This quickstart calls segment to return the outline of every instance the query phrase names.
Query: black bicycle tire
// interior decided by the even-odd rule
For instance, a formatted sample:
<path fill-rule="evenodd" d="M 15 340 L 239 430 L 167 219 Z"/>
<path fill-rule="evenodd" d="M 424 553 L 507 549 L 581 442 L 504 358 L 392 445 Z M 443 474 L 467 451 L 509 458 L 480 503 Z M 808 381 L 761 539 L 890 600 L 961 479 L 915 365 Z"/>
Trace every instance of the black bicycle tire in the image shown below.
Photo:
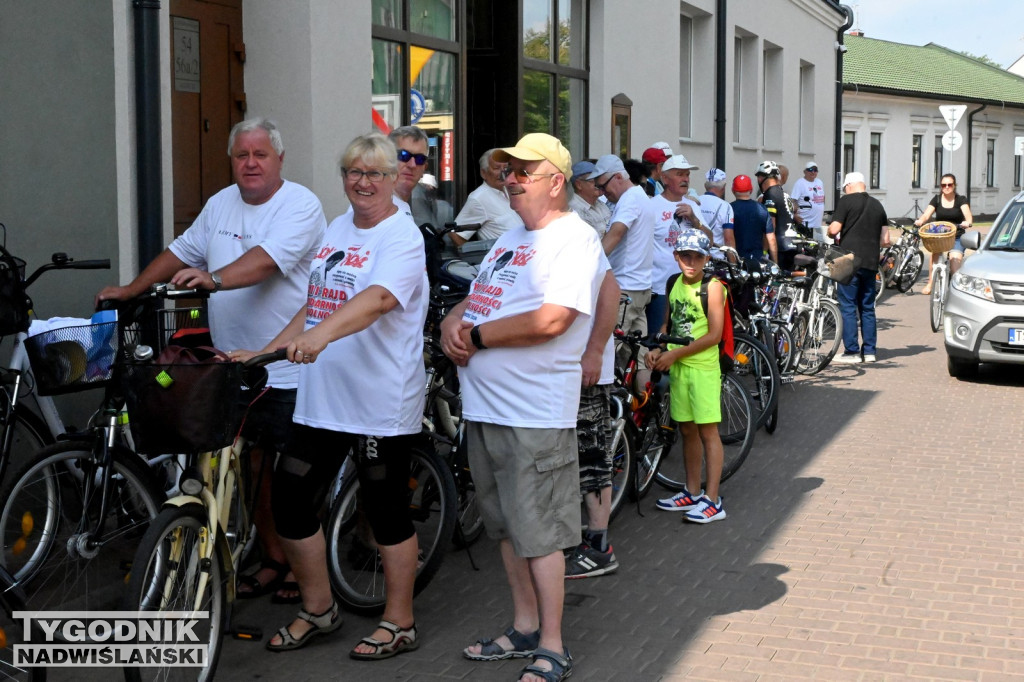
<path fill-rule="evenodd" d="M 0 454 L 0 485 L 5 480 L 7 470 L 11 464 L 18 466 L 24 466 L 24 462 L 20 460 L 24 452 L 25 461 L 29 461 L 34 455 L 44 447 L 53 444 L 55 440 L 45 422 L 35 413 L 19 405 L 15 410 L 13 416 L 13 422 L 15 431 L 12 437 L 10 452 Z M 22 447 L 19 444 L 19 426 L 29 434 L 31 442 Z M 17 447 L 19 452 L 14 452 Z"/>
<path fill-rule="evenodd" d="M 938 332 L 942 325 L 942 320 L 944 304 L 944 297 L 946 284 L 946 270 L 943 268 L 937 268 L 933 277 L 932 291 L 930 295 L 929 306 L 929 319 L 932 332 Z"/>
<path fill-rule="evenodd" d="M 834 329 L 834 335 L 831 340 L 831 346 L 823 352 L 819 350 L 829 342 L 823 339 L 815 349 L 816 354 L 812 354 L 811 350 L 813 343 L 805 338 L 800 341 L 800 356 L 796 369 L 798 373 L 805 375 L 814 375 L 827 366 L 838 351 L 842 342 L 842 318 L 838 306 L 830 300 L 819 298 L 817 311 L 806 311 L 800 314 L 806 318 L 806 334 L 813 334 L 813 328 L 819 319 L 829 315 L 835 320 Z M 815 319 L 812 321 L 812 314 Z"/>
<path fill-rule="evenodd" d="M 738 378 L 748 376 L 753 377 L 753 372 L 758 373 L 758 378 L 752 379 L 748 388 L 755 400 L 757 411 L 757 428 L 761 428 L 778 402 L 781 389 L 781 374 L 770 350 L 758 339 L 744 332 L 736 332 L 734 336 L 734 347 L 738 347 L 736 351 L 736 362 L 732 372 Z M 760 356 L 760 360 L 752 361 L 750 357 L 740 359 L 743 343 Z M 768 392 L 767 400 L 762 397 L 764 391 Z"/>
<path fill-rule="evenodd" d="M 82 515 L 74 510 L 81 507 L 78 481 L 67 481 L 72 472 L 90 468 L 94 459 L 92 442 L 62 441 L 42 449 L 5 487 L 2 494 L 3 506 L 0 510 L 0 548 L 3 552 L 2 563 L 14 576 L 25 591 L 29 610 L 115 610 L 123 597 L 116 586 L 124 584 L 116 578 L 133 558 L 136 544 L 130 540 L 142 535 L 150 520 L 158 514 L 164 496 L 145 463 L 133 453 L 119 446 L 110 453 L 115 476 L 115 496 L 108 508 L 108 515 L 130 522 L 116 533 L 107 528 L 106 542 L 115 545 L 84 561 L 78 556 L 68 558 L 70 536 L 79 534 L 68 531 L 68 538 L 62 537 L 66 530 L 81 523 Z M 15 534 L 24 539 L 34 534 L 38 513 L 41 517 L 47 541 L 34 546 L 23 564 L 14 559 L 25 551 L 16 549 Z M 41 596 L 42 586 L 64 590 L 67 598 L 75 596 L 75 604 L 54 603 Z M 90 603 L 90 593 L 77 583 L 80 579 L 89 586 L 104 585 L 104 591 L 111 591 L 103 604 Z M 29 533 L 24 531 L 26 514 L 31 520 Z M 79 500 L 63 499 L 73 492 L 79 495 Z M 78 502 L 76 509 L 64 508 L 73 502 Z M 43 569 L 53 572 L 40 574 Z"/>
<path fill-rule="evenodd" d="M 341 604 L 351 612 L 364 615 L 374 615 L 382 612 L 385 605 L 385 595 L 382 574 L 375 550 L 364 548 L 370 555 L 357 561 L 352 559 L 353 548 L 347 555 L 340 545 L 342 539 L 359 525 L 357 519 L 347 515 L 355 510 L 359 486 L 357 477 L 353 475 L 347 478 L 330 509 L 326 529 L 328 571 L 333 591 Z M 442 507 L 438 516 L 438 526 L 433 536 L 429 550 L 424 553 L 414 584 L 414 594 L 419 594 L 430 582 L 439 569 L 456 523 L 457 496 L 454 482 L 447 464 L 435 453 L 425 450 L 416 449 L 412 451 L 413 466 L 424 466 L 439 487 L 439 492 L 429 491 L 441 500 Z M 340 565 L 345 561 L 351 562 L 356 573 L 372 573 L 369 583 L 375 591 L 371 594 L 350 584 Z"/>
<path fill-rule="evenodd" d="M 773 320 L 770 324 L 773 339 L 773 350 L 775 354 L 777 364 L 781 373 L 785 373 L 792 370 L 793 361 L 795 349 L 793 335 L 789 327 L 781 321 L 777 320 Z"/>
<path fill-rule="evenodd" d="M 917 281 L 923 268 L 924 261 L 924 257 L 919 249 L 908 249 L 908 254 L 902 263 L 896 281 L 897 290 L 901 293 L 906 293 L 911 290 L 913 286 Z"/>
<path fill-rule="evenodd" d="M 166 561 L 160 554 L 164 540 L 174 529 L 187 527 L 198 534 L 200 529 L 206 526 L 207 510 L 202 505 L 192 503 L 181 506 L 166 506 L 151 523 L 136 552 L 124 606 L 125 611 L 193 611 L 194 600 L 174 603 L 178 605 L 171 608 L 149 608 L 150 604 L 142 600 L 143 589 L 149 582 L 149 570 L 154 561 Z M 205 603 L 208 612 L 210 629 L 207 656 L 208 665 L 197 672 L 195 668 L 122 668 L 126 682 L 139 682 L 143 680 L 194 679 L 205 682 L 214 678 L 223 644 L 223 638 L 228 619 L 225 575 L 221 554 L 215 549 L 211 558 L 207 587 L 210 591 L 210 600 Z M 143 676 L 143 672 L 152 673 L 155 677 Z M 176 674 L 182 677 L 171 677 Z"/>
<path fill-rule="evenodd" d="M 622 427 L 620 431 L 614 423 L 612 430 L 612 442 L 610 446 L 612 450 L 613 467 L 612 472 L 613 488 L 609 516 L 609 520 L 614 519 L 623 509 L 627 500 L 631 498 L 635 473 L 635 458 L 633 450 L 633 441 L 628 430 L 631 424 L 627 415 L 622 417 Z"/>

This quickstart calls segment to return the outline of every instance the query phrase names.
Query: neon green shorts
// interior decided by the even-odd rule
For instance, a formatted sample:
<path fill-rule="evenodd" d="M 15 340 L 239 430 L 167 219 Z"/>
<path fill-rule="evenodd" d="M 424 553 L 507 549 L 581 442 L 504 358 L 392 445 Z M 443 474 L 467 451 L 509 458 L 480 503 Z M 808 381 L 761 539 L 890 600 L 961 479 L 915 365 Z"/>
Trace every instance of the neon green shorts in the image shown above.
<path fill-rule="evenodd" d="M 676 362 L 671 368 L 670 374 L 671 416 L 675 422 L 693 422 L 697 424 L 721 423 L 721 373 L 717 367 L 712 369 L 696 368 Z"/>

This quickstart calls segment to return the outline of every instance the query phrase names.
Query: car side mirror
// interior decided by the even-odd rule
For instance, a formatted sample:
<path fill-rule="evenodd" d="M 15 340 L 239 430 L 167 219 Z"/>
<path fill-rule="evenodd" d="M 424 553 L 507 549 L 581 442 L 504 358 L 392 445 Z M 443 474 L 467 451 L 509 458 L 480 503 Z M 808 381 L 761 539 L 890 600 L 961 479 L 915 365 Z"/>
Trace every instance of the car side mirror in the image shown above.
<path fill-rule="evenodd" d="M 980 232 L 972 230 L 964 233 L 960 239 L 961 244 L 965 249 L 978 250 L 980 243 Z"/>

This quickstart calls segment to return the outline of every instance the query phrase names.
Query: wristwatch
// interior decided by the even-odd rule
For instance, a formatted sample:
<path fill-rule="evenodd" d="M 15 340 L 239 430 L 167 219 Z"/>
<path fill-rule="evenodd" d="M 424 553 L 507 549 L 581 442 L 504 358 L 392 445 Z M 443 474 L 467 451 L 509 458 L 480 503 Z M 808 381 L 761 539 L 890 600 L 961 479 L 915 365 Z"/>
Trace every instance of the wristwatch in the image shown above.
<path fill-rule="evenodd" d="M 470 332 L 470 337 L 471 341 L 475 347 L 479 350 L 483 350 L 487 348 L 482 341 L 480 335 L 479 326 L 474 326 Z"/>
<path fill-rule="evenodd" d="M 213 291 L 219 291 L 223 286 L 221 277 L 217 274 L 211 271 L 210 275 L 214 285 Z"/>

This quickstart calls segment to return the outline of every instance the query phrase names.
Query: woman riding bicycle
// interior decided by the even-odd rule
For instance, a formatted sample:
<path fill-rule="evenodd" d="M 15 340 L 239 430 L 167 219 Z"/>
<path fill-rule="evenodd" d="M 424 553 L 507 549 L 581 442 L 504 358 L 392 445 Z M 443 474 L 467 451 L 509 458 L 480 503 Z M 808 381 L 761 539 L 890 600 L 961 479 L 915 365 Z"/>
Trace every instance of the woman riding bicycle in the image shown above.
<path fill-rule="evenodd" d="M 919 227 L 932 220 L 949 222 L 958 226 L 955 243 L 949 254 L 951 275 L 957 271 L 964 255 L 964 249 L 961 244 L 960 237 L 966 228 L 972 227 L 973 219 L 971 209 L 965 196 L 956 193 L 956 177 L 949 172 L 940 178 L 941 193 L 934 196 L 920 217 L 913 224 Z M 927 296 L 931 293 L 933 278 L 932 270 L 942 254 L 932 253 L 928 281 L 922 293 Z"/>
<path fill-rule="evenodd" d="M 387 586 L 385 611 L 379 628 L 349 653 L 355 659 L 382 659 L 417 647 L 412 601 L 419 549 L 407 498 L 411 451 L 419 437 L 424 406 L 422 332 L 429 302 L 423 239 L 413 220 L 392 202 L 398 164 L 395 144 L 376 132 L 353 139 L 343 154 L 341 168 L 345 191 L 353 210 L 332 221 L 311 267 L 308 302 L 264 351 L 286 347 L 289 361 L 301 364 L 292 438 L 274 474 L 272 507 L 276 524 L 301 591 L 303 611 L 266 644 L 273 652 L 299 648 L 316 636 L 336 630 L 342 622 L 331 593 L 324 536 L 318 515 L 327 483 L 332 480 L 351 448 L 355 456 L 362 494 L 361 504 L 370 528 L 360 536 L 365 552 L 379 551 Z"/>

